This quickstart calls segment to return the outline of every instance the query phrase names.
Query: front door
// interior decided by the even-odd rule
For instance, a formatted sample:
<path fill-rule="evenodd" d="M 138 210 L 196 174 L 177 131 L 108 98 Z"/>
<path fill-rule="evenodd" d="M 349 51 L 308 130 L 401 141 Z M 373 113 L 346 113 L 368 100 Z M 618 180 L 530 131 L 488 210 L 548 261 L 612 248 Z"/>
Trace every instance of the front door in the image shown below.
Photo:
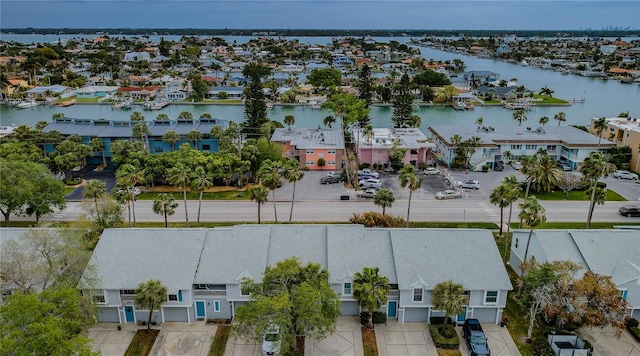
<path fill-rule="evenodd" d="M 204 319 L 206 318 L 205 303 L 204 301 L 196 301 L 196 318 L 199 319 Z"/>
<path fill-rule="evenodd" d="M 133 306 L 125 306 L 125 311 L 126 321 L 127 323 L 135 321 L 134 310 Z"/>
<path fill-rule="evenodd" d="M 458 315 L 456 321 L 459 324 L 463 324 L 466 319 L 467 307 L 464 307 L 464 309 L 462 313 Z"/>
<path fill-rule="evenodd" d="M 387 315 L 389 318 L 393 318 L 397 317 L 397 301 L 388 301 Z"/>

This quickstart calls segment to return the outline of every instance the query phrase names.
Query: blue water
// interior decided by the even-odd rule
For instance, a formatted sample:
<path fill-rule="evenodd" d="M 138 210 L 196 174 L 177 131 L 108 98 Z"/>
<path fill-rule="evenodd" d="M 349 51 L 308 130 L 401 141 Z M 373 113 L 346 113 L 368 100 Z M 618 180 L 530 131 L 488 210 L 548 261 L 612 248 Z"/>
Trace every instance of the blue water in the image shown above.
<path fill-rule="evenodd" d="M 540 117 L 547 116 L 552 120 L 547 125 L 556 125 L 553 116 L 559 112 L 565 112 L 567 119 L 566 124 L 588 125 L 591 118 L 600 117 L 613 117 L 622 112 L 628 111 L 632 117 L 640 117 L 640 84 L 622 84 L 615 80 L 604 81 L 600 79 L 561 74 L 557 72 L 530 67 L 425 48 L 420 48 L 423 57 L 428 60 L 452 60 L 456 58 L 463 60 L 467 70 L 489 70 L 500 74 L 502 79 L 517 79 L 519 84 L 535 92 L 546 85 L 555 92 L 553 96 L 565 99 L 584 98 L 586 102 L 560 107 L 538 107 L 526 113 L 528 120 L 523 125 L 536 126 Z M 114 110 L 108 105 L 76 105 L 65 108 L 42 106 L 25 109 L 10 108 L 5 105 L 0 105 L 0 125 L 23 124 L 33 125 L 39 121 L 50 121 L 54 113 L 61 112 L 67 117 L 97 119 L 128 120 L 133 111 L 141 111 L 147 120 L 151 120 L 161 113 L 167 114 L 171 119 L 175 119 L 183 111 L 191 111 L 196 118 L 206 111 L 214 117 L 239 122 L 243 121 L 243 105 L 171 105 L 159 111 L 143 111 L 140 105 L 130 111 Z M 474 111 L 457 111 L 447 107 L 421 107 L 414 112 L 422 118 L 421 128 L 426 134 L 428 126 L 441 125 L 473 125 L 476 118 L 483 116 L 484 124 L 497 127 L 518 125 L 512 116 L 512 111 L 499 107 L 483 107 L 477 106 Z M 282 121 L 286 115 L 294 115 L 297 127 L 314 127 L 321 124 L 325 117 L 332 114 L 329 110 L 313 110 L 307 106 L 277 106 L 267 112 L 270 119 Z M 391 127 L 392 108 L 375 106 L 371 110 L 371 116 L 375 127 Z M 4 34 L 2 39 L 43 41 L 47 39 L 54 41 L 63 35 L 10 35 Z M 301 42 L 312 44 L 323 44 L 331 41 L 331 37 L 300 37 Z M 223 36 L 229 42 L 245 43 L 251 37 Z M 379 41 L 394 40 L 407 43 L 407 37 L 375 38 Z M 97 35 L 87 35 L 89 39 Z M 168 39 L 174 39 L 170 36 L 164 37 Z"/>

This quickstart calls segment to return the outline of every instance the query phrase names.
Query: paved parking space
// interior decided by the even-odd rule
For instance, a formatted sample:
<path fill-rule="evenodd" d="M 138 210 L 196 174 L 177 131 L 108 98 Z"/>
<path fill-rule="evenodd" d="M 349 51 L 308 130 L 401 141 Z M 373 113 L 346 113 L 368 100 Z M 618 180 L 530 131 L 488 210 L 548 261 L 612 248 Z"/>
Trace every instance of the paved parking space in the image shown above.
<path fill-rule="evenodd" d="M 521 355 L 507 328 L 501 327 L 500 326 L 488 323 L 483 323 L 482 325 L 488 342 L 491 355 L 496 356 L 517 356 Z M 456 331 L 460 339 L 460 350 L 463 355 L 469 355 L 469 350 L 465 340 L 462 335 L 462 327 L 456 327 Z"/>
<path fill-rule="evenodd" d="M 623 331 L 618 338 L 616 334 L 616 330 L 610 327 L 605 328 L 583 328 L 579 329 L 578 334 L 591 343 L 594 348 L 594 356 L 617 356 L 621 355 L 630 356 L 640 356 L 640 343 L 635 340 L 629 333 L 628 331 Z"/>
<path fill-rule="evenodd" d="M 131 341 L 138 330 L 138 326 L 123 326 L 121 330 L 117 330 L 116 324 L 110 323 L 100 323 L 91 328 L 88 333 L 88 336 L 91 340 L 92 349 L 99 352 L 103 356 L 120 356 L 124 355 Z"/>
<path fill-rule="evenodd" d="M 149 355 L 160 356 L 174 356 L 183 355 L 204 356 L 208 355 L 213 340 L 217 329 L 216 325 L 207 324 L 202 320 L 192 324 L 177 322 L 170 322 L 163 324 L 159 334 Z"/>
<path fill-rule="evenodd" d="M 375 330 L 376 339 L 379 356 L 437 356 L 438 354 L 428 329 L 428 324 L 425 322 L 416 322 L 398 323 L 397 320 L 389 320 L 386 325 L 376 325 Z"/>

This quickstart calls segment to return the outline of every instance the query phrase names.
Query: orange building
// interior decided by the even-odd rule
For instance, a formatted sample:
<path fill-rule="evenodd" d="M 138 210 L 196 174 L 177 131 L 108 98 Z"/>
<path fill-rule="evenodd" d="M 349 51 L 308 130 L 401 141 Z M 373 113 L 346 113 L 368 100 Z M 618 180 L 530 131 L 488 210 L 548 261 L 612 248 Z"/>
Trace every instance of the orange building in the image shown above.
<path fill-rule="evenodd" d="M 280 143 L 282 145 L 283 153 L 287 159 L 297 159 L 301 167 L 306 167 L 311 170 L 336 170 L 341 169 L 346 162 L 344 139 L 340 129 L 321 128 L 316 129 L 306 128 L 280 128 L 276 129 L 272 136 L 271 141 Z"/>

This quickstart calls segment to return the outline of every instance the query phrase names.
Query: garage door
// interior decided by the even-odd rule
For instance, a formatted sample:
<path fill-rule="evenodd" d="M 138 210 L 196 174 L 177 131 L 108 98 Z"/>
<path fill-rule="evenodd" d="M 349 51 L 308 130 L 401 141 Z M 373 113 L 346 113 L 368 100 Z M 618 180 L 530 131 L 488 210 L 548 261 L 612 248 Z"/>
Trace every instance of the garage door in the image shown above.
<path fill-rule="evenodd" d="M 106 308 L 99 308 L 99 312 L 98 317 L 99 322 L 109 322 L 118 323 L 120 322 L 118 316 L 118 309 L 116 308 L 108 308 L 104 307 Z"/>
<path fill-rule="evenodd" d="M 473 315 L 473 317 L 477 319 L 481 322 L 490 323 L 495 323 L 496 321 L 497 309 L 495 308 L 474 308 Z"/>
<path fill-rule="evenodd" d="M 351 301 L 345 302 L 344 300 L 341 304 L 341 314 L 344 315 L 354 316 L 355 315 L 359 315 L 359 309 L 356 301 Z"/>
<path fill-rule="evenodd" d="M 405 312 L 404 319 L 405 322 L 410 322 L 414 321 L 427 322 L 428 320 L 428 314 L 429 308 L 405 308 Z"/>
<path fill-rule="evenodd" d="M 165 322 L 186 322 L 188 321 L 187 314 L 187 309 L 185 308 L 163 308 L 164 314 Z"/>

